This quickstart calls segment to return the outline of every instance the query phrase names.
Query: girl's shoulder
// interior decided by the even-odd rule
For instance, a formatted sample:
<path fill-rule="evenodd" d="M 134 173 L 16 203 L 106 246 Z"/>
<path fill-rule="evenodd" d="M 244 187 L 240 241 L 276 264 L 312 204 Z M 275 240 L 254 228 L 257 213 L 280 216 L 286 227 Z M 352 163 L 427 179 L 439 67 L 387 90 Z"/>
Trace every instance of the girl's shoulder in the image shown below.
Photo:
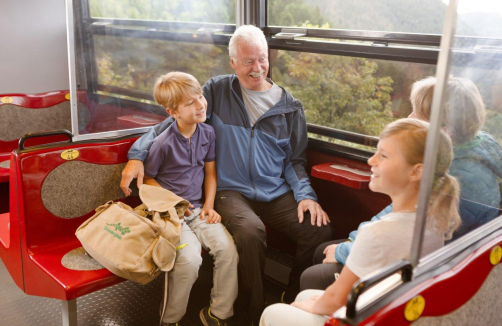
<path fill-rule="evenodd" d="M 376 237 L 382 236 L 384 237 L 395 234 L 405 233 L 412 232 L 414 226 L 416 214 L 415 212 L 392 212 L 383 216 L 382 216 L 380 220 L 374 221 L 367 224 L 361 227 L 361 231 L 365 233 L 371 233 L 371 236 Z"/>

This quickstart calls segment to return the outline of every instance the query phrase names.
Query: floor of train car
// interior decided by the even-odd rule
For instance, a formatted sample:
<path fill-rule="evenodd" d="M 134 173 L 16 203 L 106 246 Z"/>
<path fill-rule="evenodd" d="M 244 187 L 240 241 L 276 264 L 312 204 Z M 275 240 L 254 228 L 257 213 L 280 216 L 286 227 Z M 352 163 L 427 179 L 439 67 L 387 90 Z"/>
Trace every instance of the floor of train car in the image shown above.
<path fill-rule="evenodd" d="M 145 286 L 128 281 L 87 295 L 77 299 L 78 326 L 159 326 L 159 310 L 161 298 L 162 282 L 162 277 L 159 277 Z M 27 295 L 15 285 L 4 265 L 0 259 L 0 325 L 19 326 L 47 326 L 62 325 L 61 316 L 61 304 L 59 300 L 32 296 Z M 199 319 L 199 312 L 209 301 L 212 282 L 212 256 L 204 255 L 198 279 L 192 289 L 186 315 L 180 323 L 184 326 L 195 326 L 202 325 Z M 271 303 L 278 302 L 283 289 L 275 284 L 264 279 L 266 292 L 266 301 Z M 247 325 L 242 310 L 236 307 L 236 315 L 231 319 L 229 324 L 235 326 Z"/>

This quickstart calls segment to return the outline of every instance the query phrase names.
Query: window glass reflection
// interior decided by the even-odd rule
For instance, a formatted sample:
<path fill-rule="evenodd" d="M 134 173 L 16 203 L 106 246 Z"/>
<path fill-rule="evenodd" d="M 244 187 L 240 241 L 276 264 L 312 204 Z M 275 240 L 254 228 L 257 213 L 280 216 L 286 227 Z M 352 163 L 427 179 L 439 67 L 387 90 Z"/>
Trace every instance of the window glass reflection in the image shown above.
<path fill-rule="evenodd" d="M 502 136 L 500 127 L 502 122 L 502 92 L 502 55 L 500 37 L 502 30 L 502 7 L 494 2 L 459 0 L 457 26 L 451 53 L 449 77 L 445 89 L 445 99 L 441 109 L 445 112 L 441 128 L 448 133 L 452 141 L 454 158 L 449 173 L 456 178 L 460 186 L 459 211 L 462 223 L 459 229 L 454 232 L 452 240 L 456 240 L 501 215 L 502 149 Z M 426 108 L 431 97 L 421 101 L 413 101 L 414 90 L 412 92 L 412 102 L 416 116 L 423 118 L 427 116 Z M 435 77 L 416 83 L 414 88 L 428 89 L 436 83 Z M 464 37 L 467 35 L 484 36 L 484 38 Z M 489 27 L 484 22 L 489 23 Z"/>

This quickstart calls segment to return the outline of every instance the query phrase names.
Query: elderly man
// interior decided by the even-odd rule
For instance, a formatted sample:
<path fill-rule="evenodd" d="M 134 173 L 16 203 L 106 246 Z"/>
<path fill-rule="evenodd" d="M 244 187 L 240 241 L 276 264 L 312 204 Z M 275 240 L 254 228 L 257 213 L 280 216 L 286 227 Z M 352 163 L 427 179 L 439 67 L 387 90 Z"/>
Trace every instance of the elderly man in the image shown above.
<path fill-rule="evenodd" d="M 222 217 L 222 221 L 233 237 L 239 254 L 239 293 L 247 310 L 247 317 L 256 324 L 264 307 L 262 275 L 265 261 L 266 237 L 264 224 L 285 234 L 297 244 L 297 252 L 284 300 L 291 302 L 299 291 L 299 278 L 302 272 L 312 264 L 312 256 L 317 246 L 330 239 L 332 234 L 327 215 L 316 201 L 317 197 L 310 184 L 305 168 L 305 150 L 307 146 L 307 133 L 304 113 L 301 103 L 266 77 L 269 69 L 267 43 L 262 31 L 254 26 L 240 26 L 230 40 L 229 49 L 231 64 L 236 74 L 212 78 L 202 87 L 207 102 L 207 122 L 214 128 L 216 135 L 216 155 L 218 182 L 215 209 Z M 173 120 L 169 118 L 153 128 L 136 142 L 128 153 L 129 161 L 122 174 L 121 186 L 126 195 L 130 194 L 129 186 L 133 178 L 138 177 L 138 188 L 143 182 L 143 161 L 147 156 L 152 140 L 164 130 Z"/>

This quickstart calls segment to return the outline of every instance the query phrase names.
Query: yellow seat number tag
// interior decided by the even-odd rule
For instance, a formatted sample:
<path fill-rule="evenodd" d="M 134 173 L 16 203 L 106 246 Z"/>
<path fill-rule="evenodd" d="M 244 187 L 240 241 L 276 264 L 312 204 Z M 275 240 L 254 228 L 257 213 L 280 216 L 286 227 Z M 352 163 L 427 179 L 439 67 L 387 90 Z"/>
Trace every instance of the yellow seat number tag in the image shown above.
<path fill-rule="evenodd" d="M 407 321 L 414 321 L 418 319 L 422 314 L 425 308 L 425 300 L 423 296 L 419 295 L 408 301 L 408 302 L 405 307 L 404 312 L 404 316 Z"/>
<path fill-rule="evenodd" d="M 490 254 L 490 261 L 492 265 L 496 265 L 501 261 L 502 257 L 502 248 L 499 246 L 495 246 L 492 250 Z"/>
<path fill-rule="evenodd" d="M 65 160 L 72 160 L 76 159 L 79 155 L 79 151 L 74 149 L 69 149 L 71 150 L 66 150 L 62 152 L 61 153 L 61 158 L 63 158 Z"/>
<path fill-rule="evenodd" d="M 3 97 L 0 100 L 2 103 L 7 104 L 11 103 L 15 100 L 11 97 L 7 96 Z"/>

